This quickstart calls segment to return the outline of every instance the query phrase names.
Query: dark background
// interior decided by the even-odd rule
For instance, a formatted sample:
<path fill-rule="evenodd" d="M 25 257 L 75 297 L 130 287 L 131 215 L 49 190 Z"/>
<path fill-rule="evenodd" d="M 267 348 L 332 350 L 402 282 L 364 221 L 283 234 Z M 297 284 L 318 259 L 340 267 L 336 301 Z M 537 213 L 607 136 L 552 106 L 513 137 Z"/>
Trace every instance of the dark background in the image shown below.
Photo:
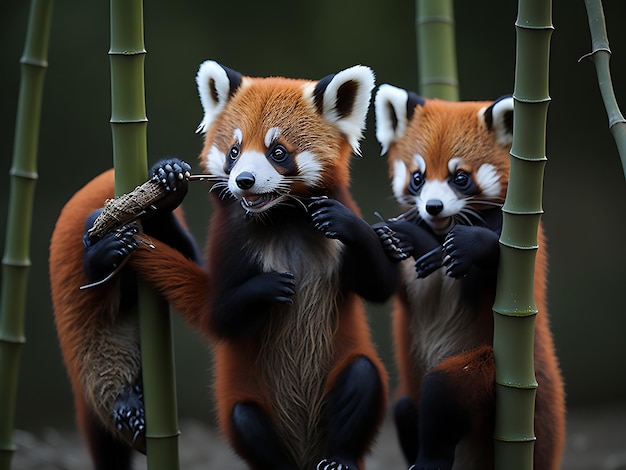
<path fill-rule="evenodd" d="M 554 1 L 554 34 L 552 40 L 547 164 L 544 185 L 544 224 L 550 251 L 549 306 L 554 335 L 565 378 L 570 409 L 626 401 L 626 311 L 624 297 L 626 187 L 619 157 L 608 128 L 592 62 L 577 60 L 591 49 L 584 3 Z M 193 132 L 203 116 L 194 81 L 198 65 L 210 57 L 247 75 L 279 75 L 316 79 L 359 63 L 374 68 L 378 85 L 386 82 L 417 91 L 417 77 L 414 2 L 358 0 L 303 2 L 285 1 L 197 2 L 182 0 L 174 2 L 145 2 L 146 87 L 149 163 L 173 154 L 192 162 L 195 172 L 202 139 Z M 109 7 L 107 2 L 60 2 L 55 1 L 39 141 L 39 179 L 36 190 L 26 322 L 27 343 L 22 350 L 16 426 L 33 430 L 71 425 L 73 418 L 71 398 L 54 331 L 47 274 L 47 245 L 57 216 L 65 201 L 94 175 L 111 166 L 109 38 Z M 514 89 L 516 2 L 465 1 L 456 3 L 457 43 L 461 99 L 493 99 Z M 1 2 L 0 13 L 0 244 L 3 248 L 20 69 L 28 12 L 28 2 Z M 174 315 L 179 406 L 181 415 L 213 420 L 209 392 L 211 362 L 207 346 Z M 388 217 L 397 213 L 386 176 L 386 165 L 374 136 L 373 112 L 369 116 L 362 157 L 353 159 L 353 191 L 367 221 L 373 222 L 375 209 Z M 626 37 L 623 26 L 626 10 L 623 0 L 604 1 L 613 59 L 612 72 L 618 100 L 626 110 Z M 191 228 L 203 244 L 210 207 L 203 184 L 193 184 L 186 205 Z M 392 369 L 388 305 L 369 309 L 376 340 L 382 355 Z"/>

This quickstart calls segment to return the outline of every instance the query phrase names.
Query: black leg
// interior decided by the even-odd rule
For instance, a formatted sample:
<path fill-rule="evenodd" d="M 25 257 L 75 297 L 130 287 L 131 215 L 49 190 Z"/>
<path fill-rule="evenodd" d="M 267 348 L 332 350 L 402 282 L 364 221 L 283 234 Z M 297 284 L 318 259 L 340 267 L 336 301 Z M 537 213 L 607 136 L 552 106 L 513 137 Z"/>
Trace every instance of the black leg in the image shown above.
<path fill-rule="evenodd" d="M 419 431 L 419 452 L 416 464 L 416 470 L 427 470 L 431 469 L 450 470 L 454 462 L 454 455 L 456 446 L 462 437 L 469 431 L 471 423 L 469 413 L 459 403 L 455 395 L 463 391 L 454 390 L 447 380 L 445 373 L 439 371 L 430 373 L 424 378 L 420 400 Z"/>
<path fill-rule="evenodd" d="M 235 404 L 232 414 L 232 421 L 243 450 L 243 457 L 260 470 L 295 470 L 295 466 L 284 450 L 270 420 L 255 403 L 248 402 Z"/>
<path fill-rule="evenodd" d="M 394 419 L 398 438 L 401 449 L 406 460 L 409 465 L 415 463 L 418 453 L 418 411 L 415 405 L 408 396 L 402 396 L 396 403 L 394 409 Z"/>
<path fill-rule="evenodd" d="M 132 466 L 132 450 L 127 444 L 106 430 L 98 420 L 92 413 L 88 413 L 87 422 L 85 428 L 85 436 L 93 463 L 95 470 L 131 470 Z"/>
<path fill-rule="evenodd" d="M 328 468 L 340 468 L 339 464 L 347 465 L 350 470 L 358 468 L 357 463 L 366 451 L 369 443 L 373 437 L 379 416 L 379 410 L 382 397 L 382 386 L 380 377 L 376 368 L 368 358 L 361 356 L 348 366 L 340 375 L 327 397 L 328 426 L 327 455 L 327 462 L 331 464 Z M 337 466 L 332 466 L 332 461 L 337 462 Z"/>

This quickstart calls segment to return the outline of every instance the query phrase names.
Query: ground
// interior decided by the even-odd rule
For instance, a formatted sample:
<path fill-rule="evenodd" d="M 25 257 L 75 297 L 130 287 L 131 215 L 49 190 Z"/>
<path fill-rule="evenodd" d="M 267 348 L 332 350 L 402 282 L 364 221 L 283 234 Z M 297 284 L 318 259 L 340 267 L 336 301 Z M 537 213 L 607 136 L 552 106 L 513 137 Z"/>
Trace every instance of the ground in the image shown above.
<path fill-rule="evenodd" d="M 618 405 L 589 408 L 572 411 L 568 414 L 568 434 L 562 470 L 626 470 L 626 403 Z M 16 429 L 15 438 L 17 450 L 13 458 L 13 470 L 81 470 L 90 468 L 88 457 L 80 439 L 74 431 L 60 431 L 51 428 L 39 435 Z M 242 470 L 246 467 L 229 449 L 211 427 L 199 422 L 183 419 L 180 424 L 180 470 L 212 469 L 229 470 Z M 373 452 L 367 461 L 367 470 L 406 469 L 399 452 L 392 423 L 387 420 Z M 145 457 L 137 456 L 135 460 L 135 470 L 146 470 Z"/>

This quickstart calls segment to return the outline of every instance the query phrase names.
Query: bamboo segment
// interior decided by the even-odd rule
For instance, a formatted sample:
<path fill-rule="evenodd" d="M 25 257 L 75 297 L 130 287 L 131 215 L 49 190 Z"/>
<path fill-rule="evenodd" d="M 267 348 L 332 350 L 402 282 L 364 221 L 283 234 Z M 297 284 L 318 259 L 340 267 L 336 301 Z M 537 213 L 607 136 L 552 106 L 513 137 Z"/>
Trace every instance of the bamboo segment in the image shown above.
<path fill-rule="evenodd" d="M 547 110 L 550 99 L 548 89 L 550 40 L 553 31 L 550 0 L 520 0 L 516 24 L 517 36 L 516 66 L 514 100 L 514 136 L 511 151 L 511 164 L 509 185 L 503 209 L 503 227 L 500 241 L 501 251 L 496 298 L 494 304 L 494 351 L 496 367 L 495 469 L 526 470 L 533 468 L 535 395 L 537 387 L 534 371 L 534 326 L 537 313 L 534 296 L 534 274 L 538 228 L 542 212 L 542 196 L 543 176 L 546 159 L 545 153 Z"/>
<path fill-rule="evenodd" d="M 146 136 L 147 122 L 145 102 L 144 69 L 145 50 L 143 39 L 143 4 L 141 0 L 111 0 L 111 45 L 110 49 L 112 109 L 111 122 L 115 172 L 115 192 L 118 196 L 129 192 L 147 179 L 147 143 Z M 150 470 L 174 470 L 179 469 L 177 412 L 171 322 L 168 304 L 154 294 L 144 282 L 139 281 L 139 314 L 146 429 L 147 464 Z"/>
<path fill-rule="evenodd" d="M 416 0 L 416 21 L 419 81 L 419 89 L 422 96 L 430 98 L 439 98 L 451 101 L 459 101 L 459 88 L 457 72 L 453 4 L 453 0 Z"/>
<path fill-rule="evenodd" d="M 0 470 L 9 470 L 15 448 L 13 441 L 14 409 L 16 401 L 20 354 L 25 341 L 24 327 L 27 281 L 30 264 L 29 252 L 33 201 L 37 175 L 37 149 L 44 78 L 47 67 L 48 44 L 52 12 L 52 0 L 31 0 L 24 52 L 21 59 L 21 74 L 12 165 L 10 172 L 11 184 L 4 256 L 2 260 L 2 287 L 0 294 Z"/>
<path fill-rule="evenodd" d="M 610 61 L 611 53 L 601 0 L 585 0 L 592 42 L 592 52 L 583 57 L 591 59 L 595 66 L 600 90 L 609 121 L 609 128 L 616 143 L 621 160 L 624 173 L 626 178 L 626 121 L 619 108 L 614 92 L 610 70 Z"/>

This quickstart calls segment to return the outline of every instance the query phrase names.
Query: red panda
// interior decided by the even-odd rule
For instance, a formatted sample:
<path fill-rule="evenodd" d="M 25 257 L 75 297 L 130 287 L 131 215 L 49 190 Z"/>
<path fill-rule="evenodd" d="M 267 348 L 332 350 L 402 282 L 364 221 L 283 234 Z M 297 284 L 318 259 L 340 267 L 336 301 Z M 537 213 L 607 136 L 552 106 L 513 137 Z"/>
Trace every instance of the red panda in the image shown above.
<path fill-rule="evenodd" d="M 85 270 L 93 279 L 113 269 L 129 256 L 127 266 L 154 286 L 193 327 L 207 336 L 214 350 L 214 389 L 219 425 L 225 437 L 252 469 L 309 469 L 346 470 L 362 468 L 364 455 L 368 452 L 384 415 L 387 395 L 387 374 L 371 340 L 363 300 L 384 301 L 395 292 L 397 267 L 390 261 L 375 231 L 362 219 L 349 191 L 350 153 L 358 152 L 375 77 L 368 67 L 356 66 L 316 81 L 281 78 L 250 78 L 210 60 L 200 66 L 197 81 L 204 117 L 198 129 L 206 138 L 199 160 L 213 184 L 210 194 L 215 206 L 210 223 L 205 265 L 199 265 L 180 240 L 173 244 L 158 233 L 150 236 L 150 245 L 138 243 L 132 228 L 122 227 L 120 235 L 98 251 L 99 240 L 85 248 Z M 184 171 L 166 172 L 173 182 L 186 190 Z M 87 281 L 78 264 L 72 277 L 74 286 Z M 73 242 L 63 250 L 79 250 L 80 237 L 71 226 Z M 167 212 L 168 220 L 160 226 L 162 231 L 176 222 Z M 90 210 L 71 216 L 84 222 Z M 89 256 L 90 250 L 99 252 L 101 257 Z M 102 197 L 97 197 L 95 207 L 102 204 Z M 150 220 L 163 216 L 159 210 Z M 82 253 L 74 254 L 80 265 Z M 112 285 L 93 288 L 117 289 Z M 182 238 L 180 231 L 167 229 Z M 87 330 L 90 339 L 97 332 Z M 124 292 L 124 279 L 119 280 Z"/>
<path fill-rule="evenodd" d="M 400 216 L 378 225 L 377 230 L 391 258 L 401 261 L 401 281 L 395 300 L 393 326 L 399 382 L 394 414 L 400 446 L 411 469 L 493 469 L 494 392 L 495 370 L 492 345 L 494 301 L 502 219 L 501 211 L 508 185 L 510 147 L 512 140 L 513 101 L 509 96 L 493 102 L 448 102 L 420 97 L 414 93 L 388 85 L 382 85 L 375 96 L 376 136 L 388 158 L 391 185 L 394 196 L 406 211 Z M 538 312 L 535 329 L 535 366 L 538 383 L 535 423 L 536 438 L 534 468 L 540 470 L 558 470 L 564 442 L 564 391 L 546 312 L 546 277 L 547 263 L 544 234 L 540 227 L 534 283 Z"/>
<path fill-rule="evenodd" d="M 145 423 L 141 382 L 141 359 L 139 347 L 135 283 L 126 268 L 109 281 L 82 291 L 81 287 L 102 279 L 121 264 L 136 247 L 139 228 L 136 224 L 125 226 L 97 240 L 92 240 L 85 234 L 101 211 L 103 204 L 114 196 L 114 175 L 112 169 L 92 180 L 75 194 L 62 209 L 52 235 L 49 250 L 49 270 L 55 322 L 63 359 L 71 382 L 78 425 L 86 441 L 95 467 L 102 469 L 129 469 L 131 462 L 131 446 L 145 452 Z M 153 167 L 151 174 L 164 180 L 164 185 L 172 191 L 161 213 L 146 214 L 141 221 L 144 234 L 168 243 L 193 260 L 200 261 L 195 243 L 171 211 L 186 194 L 186 181 L 177 179 L 189 172 L 190 166 L 173 159 L 163 161 Z"/>

